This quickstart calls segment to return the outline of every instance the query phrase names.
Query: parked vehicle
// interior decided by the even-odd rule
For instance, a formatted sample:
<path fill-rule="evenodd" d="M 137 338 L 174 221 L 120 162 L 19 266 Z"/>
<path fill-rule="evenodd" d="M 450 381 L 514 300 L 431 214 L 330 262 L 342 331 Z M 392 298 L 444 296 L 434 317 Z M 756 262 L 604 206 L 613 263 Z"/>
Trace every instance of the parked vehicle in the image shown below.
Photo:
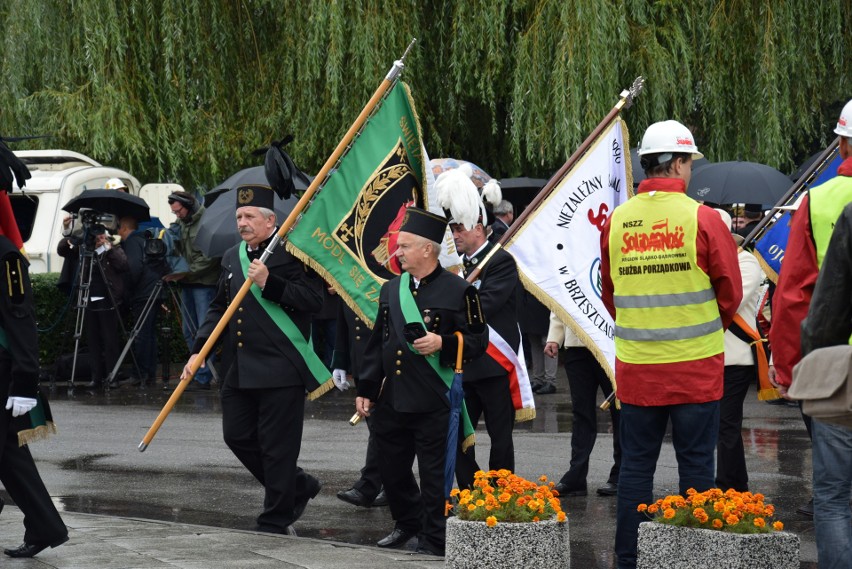
<path fill-rule="evenodd" d="M 14 152 L 27 164 L 32 174 L 23 191 L 17 189 L 10 195 L 14 213 L 22 235 L 25 250 L 30 260 L 30 273 L 57 272 L 61 270 L 63 259 L 56 253 L 57 245 L 62 238 L 62 221 L 67 214 L 60 209 L 71 199 L 87 189 L 100 189 L 111 178 L 119 178 L 125 183 L 132 194 L 139 195 L 149 203 L 152 215 L 159 215 L 163 224 L 167 225 L 174 220 L 166 200 L 167 194 L 183 188 L 175 184 L 149 184 L 142 186 L 134 176 L 120 169 L 104 166 L 88 156 L 68 150 L 30 150 Z"/>

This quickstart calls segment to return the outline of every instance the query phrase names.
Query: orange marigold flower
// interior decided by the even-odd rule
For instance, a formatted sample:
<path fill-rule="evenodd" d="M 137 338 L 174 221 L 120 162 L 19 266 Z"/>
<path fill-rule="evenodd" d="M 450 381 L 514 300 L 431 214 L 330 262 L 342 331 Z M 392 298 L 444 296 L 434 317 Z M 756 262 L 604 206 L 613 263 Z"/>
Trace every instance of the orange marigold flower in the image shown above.
<path fill-rule="evenodd" d="M 729 515 L 725 520 L 728 525 L 735 525 L 739 522 L 739 518 L 737 516 L 733 515 Z"/>
<path fill-rule="evenodd" d="M 504 503 L 508 502 L 511 498 L 511 494 L 507 493 L 508 492 L 502 492 L 498 497 L 499 502 Z"/>
<path fill-rule="evenodd" d="M 469 510 L 467 511 L 474 511 L 476 508 L 477 507 L 473 504 L 469 504 L 467 509 Z"/>
<path fill-rule="evenodd" d="M 488 486 L 483 487 L 482 491 L 487 494 L 492 494 L 495 490 L 493 486 L 488 485 Z"/>
<path fill-rule="evenodd" d="M 460 494 L 460 490 L 457 488 L 453 488 L 451 491 L 450 495 L 451 497 L 455 497 L 459 495 Z"/>
<path fill-rule="evenodd" d="M 755 518 L 753 522 L 756 527 L 761 528 L 765 527 L 765 521 L 763 518 L 759 517 Z"/>
<path fill-rule="evenodd" d="M 669 519 L 670 519 L 674 518 L 676 513 L 674 509 L 670 508 L 666 508 L 664 512 L 664 518 Z"/>
<path fill-rule="evenodd" d="M 536 516 L 532 518 L 532 521 L 535 522 L 539 522 L 540 520 L 538 516 Z"/>
<path fill-rule="evenodd" d="M 448 501 L 446 502 L 445 503 L 445 515 L 446 517 L 453 508 L 453 505 Z"/>
<path fill-rule="evenodd" d="M 558 511 L 557 514 L 557 521 L 561 523 L 566 521 L 566 515 L 564 511 Z M 779 523 L 781 522 L 777 522 L 775 523 Z"/>
<path fill-rule="evenodd" d="M 784 525 L 781 521 L 777 521 L 775 522 L 774 522 L 772 527 L 777 531 L 779 531 L 783 530 L 784 526 Z"/>
<path fill-rule="evenodd" d="M 712 526 L 717 529 L 721 529 L 723 525 L 723 522 L 719 519 L 714 519 L 712 523 Z"/>
<path fill-rule="evenodd" d="M 650 514 L 655 514 L 659 511 L 659 506 L 655 504 L 651 504 L 653 505 L 648 506 L 647 511 Z"/>
<path fill-rule="evenodd" d="M 714 502 L 714 511 L 719 512 L 723 512 L 725 509 L 725 505 L 724 501 L 718 501 Z"/>
<path fill-rule="evenodd" d="M 495 516 L 488 516 L 486 519 L 486 525 L 489 527 L 493 527 L 497 525 L 497 520 Z"/>
<path fill-rule="evenodd" d="M 543 475 L 539 477 L 539 481 L 543 482 L 547 482 L 547 476 Z"/>
<path fill-rule="evenodd" d="M 689 497 L 690 496 L 697 493 L 697 491 L 693 488 L 689 488 L 686 493 Z"/>
<path fill-rule="evenodd" d="M 648 509 L 648 505 L 643 503 L 644 504 L 639 504 L 638 508 L 637 506 L 637 511 L 640 512 L 644 512 Z"/>
<path fill-rule="evenodd" d="M 478 508 L 479 507 L 483 506 L 485 504 L 484 500 L 480 499 L 475 502 L 475 504 Z"/>

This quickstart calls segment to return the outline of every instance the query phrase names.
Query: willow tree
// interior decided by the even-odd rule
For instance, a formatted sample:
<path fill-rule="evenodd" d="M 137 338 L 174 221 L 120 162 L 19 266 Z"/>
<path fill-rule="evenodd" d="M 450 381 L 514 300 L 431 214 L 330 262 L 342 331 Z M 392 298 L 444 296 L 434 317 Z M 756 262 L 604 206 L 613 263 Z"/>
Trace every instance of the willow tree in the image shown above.
<path fill-rule="evenodd" d="M 852 8 L 848 1 L 687 0 L 463 0 L 284 0 L 7 0 L 0 4 L 0 22 L 5 32 L 0 49 L 0 63 L 6 88 L 0 96 L 0 134 L 49 134 L 29 146 L 75 149 L 106 163 L 127 168 L 144 181 L 174 180 L 193 187 L 209 187 L 241 167 L 257 163 L 250 151 L 287 133 L 296 135 L 290 153 L 306 171 L 316 171 L 412 36 L 419 39 L 403 78 L 411 84 L 431 156 L 467 157 L 496 175 L 548 175 L 557 168 L 612 106 L 620 90 L 641 74 L 647 78 L 646 90 L 626 115 L 636 144 L 647 123 L 675 117 L 694 128 L 701 146 L 712 160 L 750 159 L 787 169 L 805 152 L 826 142 L 838 107 L 850 97 L 852 39 Z"/>

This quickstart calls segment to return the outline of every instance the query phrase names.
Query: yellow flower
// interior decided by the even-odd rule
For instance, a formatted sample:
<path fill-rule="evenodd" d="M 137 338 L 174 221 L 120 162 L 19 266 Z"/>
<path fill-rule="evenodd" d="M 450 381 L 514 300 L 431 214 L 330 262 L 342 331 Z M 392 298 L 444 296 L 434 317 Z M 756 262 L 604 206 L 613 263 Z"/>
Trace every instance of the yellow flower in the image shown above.
<path fill-rule="evenodd" d="M 470 511 L 474 511 L 476 508 L 477 507 L 473 504 L 469 504 L 468 506 L 468 510 Z"/>
<path fill-rule="evenodd" d="M 460 490 L 457 488 L 453 488 L 450 495 L 451 497 L 455 497 L 459 495 L 460 494 Z"/>
<path fill-rule="evenodd" d="M 497 520 L 495 516 L 488 516 L 486 519 L 486 523 L 488 527 L 493 527 L 497 524 Z"/>
<path fill-rule="evenodd" d="M 557 521 L 561 523 L 566 521 L 566 515 L 564 511 L 559 511 L 557 514 Z M 777 522 L 775 523 L 779 523 L 781 522 Z"/>
<path fill-rule="evenodd" d="M 777 531 L 779 531 L 783 530 L 784 526 L 784 525 L 781 521 L 777 521 L 775 522 L 774 522 L 772 527 Z"/>
<path fill-rule="evenodd" d="M 485 504 L 484 500 L 480 499 L 475 502 L 475 504 L 478 508 L 479 507 L 483 506 Z"/>

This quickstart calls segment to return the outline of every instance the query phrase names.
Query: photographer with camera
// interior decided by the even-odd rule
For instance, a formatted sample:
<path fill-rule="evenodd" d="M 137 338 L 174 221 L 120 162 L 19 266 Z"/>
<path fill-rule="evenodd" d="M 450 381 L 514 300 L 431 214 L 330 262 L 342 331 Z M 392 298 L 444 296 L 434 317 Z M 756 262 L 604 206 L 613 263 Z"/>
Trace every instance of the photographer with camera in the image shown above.
<path fill-rule="evenodd" d="M 169 274 L 163 279 L 170 282 L 180 281 L 181 287 L 183 332 L 187 345 L 191 350 L 198 329 L 205 318 L 211 303 L 216 293 L 220 269 L 220 258 L 208 258 L 194 244 L 200 225 L 200 221 L 205 209 L 194 196 L 184 191 L 177 191 L 167 197 L 172 212 L 176 215 L 180 229 L 180 239 L 176 244 L 176 248 L 189 265 L 189 272 Z M 212 376 L 209 366 L 199 368 L 192 382 L 184 391 L 209 390 Z"/>
<path fill-rule="evenodd" d="M 76 218 L 66 218 L 63 222 L 68 236 L 58 243 L 57 253 L 65 259 L 63 274 L 77 274 L 73 285 L 87 290 L 78 308 L 85 308 L 85 316 L 88 320 L 88 342 L 90 354 L 91 381 L 86 387 L 101 388 L 105 379 L 114 366 L 119 356 L 119 315 L 118 308 L 124 295 L 124 273 L 128 268 L 127 257 L 121 247 L 114 247 L 107 232 L 107 224 L 115 228 L 115 216 L 82 209 Z M 118 387 L 116 380 L 109 387 Z"/>
<path fill-rule="evenodd" d="M 124 273 L 125 281 L 125 298 L 138 331 L 133 348 L 140 375 L 131 382 L 140 384 L 142 389 L 156 378 L 157 362 L 156 310 L 145 311 L 145 307 L 159 280 L 160 276 L 147 260 L 146 253 L 146 244 L 149 235 L 148 231 L 139 229 L 139 220 L 131 216 L 127 216 L 120 219 L 118 234 L 121 238 L 121 246 L 127 258 L 128 270 Z M 140 322 L 141 317 L 145 320 Z"/>

